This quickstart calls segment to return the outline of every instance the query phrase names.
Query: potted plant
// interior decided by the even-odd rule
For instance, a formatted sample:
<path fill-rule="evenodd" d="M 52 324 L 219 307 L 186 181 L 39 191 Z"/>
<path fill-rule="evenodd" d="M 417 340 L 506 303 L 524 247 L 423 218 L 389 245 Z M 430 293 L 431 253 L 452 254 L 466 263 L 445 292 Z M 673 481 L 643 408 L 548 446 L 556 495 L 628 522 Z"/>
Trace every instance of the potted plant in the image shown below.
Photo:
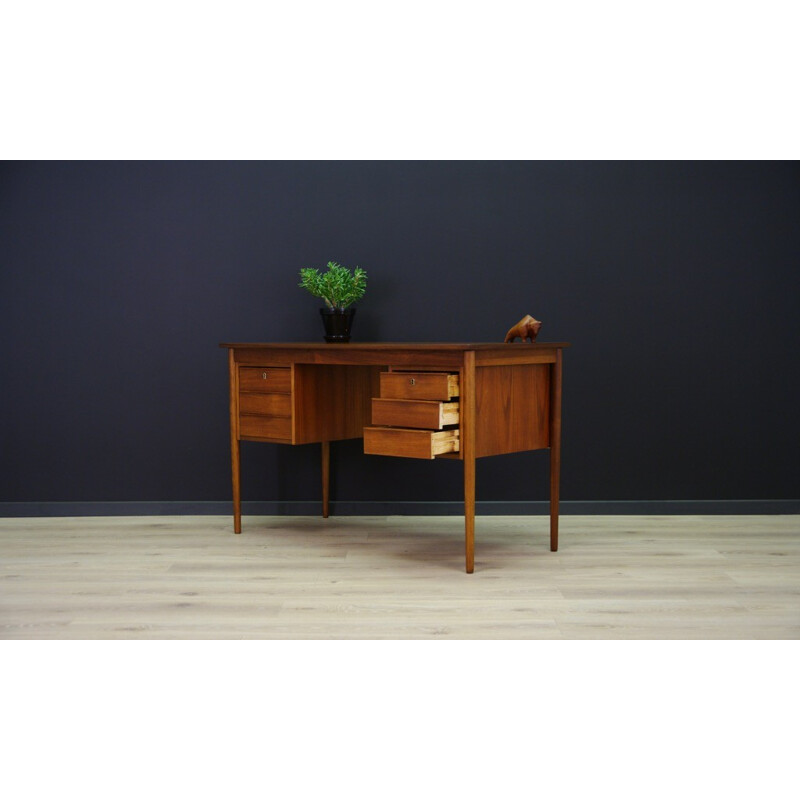
<path fill-rule="evenodd" d="M 350 306 L 364 295 L 366 287 L 366 271 L 356 266 L 353 271 L 333 261 L 327 263 L 327 270 L 324 274 L 315 268 L 301 268 L 300 273 L 301 280 L 298 285 L 308 291 L 313 295 L 324 300 L 326 307 L 320 309 L 325 327 L 325 341 L 330 342 L 348 342 L 350 338 L 350 331 L 355 309 Z"/>

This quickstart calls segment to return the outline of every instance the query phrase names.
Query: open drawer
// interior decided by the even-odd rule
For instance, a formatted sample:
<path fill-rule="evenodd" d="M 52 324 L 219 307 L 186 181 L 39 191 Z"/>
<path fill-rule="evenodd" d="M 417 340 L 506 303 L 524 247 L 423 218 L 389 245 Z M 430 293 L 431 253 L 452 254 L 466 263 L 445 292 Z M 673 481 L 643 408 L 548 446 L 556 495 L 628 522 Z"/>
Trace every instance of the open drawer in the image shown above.
<path fill-rule="evenodd" d="M 459 375 L 451 373 L 393 371 L 380 373 L 380 394 L 382 398 L 449 401 L 459 395 Z"/>
<path fill-rule="evenodd" d="M 459 421 L 459 402 L 432 401 L 426 400 L 410 400 L 383 398 L 372 398 L 372 424 L 378 426 L 394 426 L 435 430 L 440 430 L 448 425 L 457 425 Z"/>
<path fill-rule="evenodd" d="M 429 459 L 433 459 L 435 456 L 459 451 L 459 429 L 437 431 L 384 427 L 364 427 L 364 453 L 370 454 Z"/>

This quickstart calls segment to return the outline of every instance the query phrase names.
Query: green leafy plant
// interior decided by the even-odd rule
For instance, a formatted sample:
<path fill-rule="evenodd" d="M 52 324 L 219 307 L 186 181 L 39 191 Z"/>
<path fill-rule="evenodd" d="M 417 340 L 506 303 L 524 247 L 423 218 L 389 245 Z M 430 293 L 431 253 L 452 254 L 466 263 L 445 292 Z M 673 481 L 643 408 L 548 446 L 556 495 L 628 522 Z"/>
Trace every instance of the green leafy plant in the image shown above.
<path fill-rule="evenodd" d="M 332 309 L 344 309 L 361 298 L 365 293 L 367 276 L 365 271 L 357 266 L 353 271 L 335 262 L 328 262 L 326 273 L 321 273 L 317 268 L 301 268 L 300 273 L 301 280 L 298 286 L 305 289 L 315 296 L 322 298 L 328 307 Z"/>

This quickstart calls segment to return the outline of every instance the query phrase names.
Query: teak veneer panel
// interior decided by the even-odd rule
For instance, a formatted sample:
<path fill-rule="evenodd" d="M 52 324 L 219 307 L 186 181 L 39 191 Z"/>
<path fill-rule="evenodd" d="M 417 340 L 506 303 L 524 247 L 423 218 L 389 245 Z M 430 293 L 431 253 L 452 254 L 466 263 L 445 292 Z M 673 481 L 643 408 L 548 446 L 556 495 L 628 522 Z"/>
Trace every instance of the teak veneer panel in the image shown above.
<path fill-rule="evenodd" d="M 476 427 L 476 456 L 480 457 L 549 447 L 550 377 L 550 366 L 546 364 L 477 367 L 475 371 L 476 381 L 476 415 L 480 422 Z"/>
<path fill-rule="evenodd" d="M 436 455 L 457 452 L 459 448 L 459 430 L 431 431 L 400 428 L 368 427 L 364 429 L 364 454 L 381 455 L 426 459 L 433 459 Z"/>
<path fill-rule="evenodd" d="M 239 405 L 241 414 L 252 414 L 283 417 L 290 417 L 292 409 L 291 395 L 287 393 L 273 393 L 269 394 L 259 393 L 249 393 L 241 392 L 239 400 Z"/>
<path fill-rule="evenodd" d="M 279 392 L 288 393 L 291 389 L 291 372 L 290 368 L 254 367 L 239 367 L 239 389 L 243 392 L 251 392 L 272 393 Z"/>
<path fill-rule="evenodd" d="M 478 366 L 490 363 L 509 363 L 518 359 L 528 362 L 543 359 L 552 363 L 555 359 L 555 350 L 570 346 L 564 342 L 532 343 L 364 343 L 353 342 L 345 344 L 286 343 L 221 343 L 219 347 L 228 348 L 233 352 L 237 364 L 258 365 L 325 364 L 395 366 L 432 367 L 454 370 L 461 369 L 465 352 L 474 351 Z"/>
<path fill-rule="evenodd" d="M 254 365 L 262 365 L 266 363 L 276 366 L 299 364 L 332 365 L 367 365 L 384 367 L 390 365 L 458 370 L 462 361 L 462 353 L 458 350 L 408 350 L 400 347 L 375 350 L 371 348 L 359 349 L 344 345 L 329 344 L 320 347 L 274 348 L 256 349 L 246 348 L 233 350 L 237 364 Z"/>
<path fill-rule="evenodd" d="M 291 440 L 291 419 L 287 417 L 276 417 L 248 415 L 242 414 L 240 418 L 240 438 L 247 438 Z"/>
<path fill-rule="evenodd" d="M 343 366 L 296 364 L 294 368 L 294 443 L 298 444 L 359 438 L 363 436 L 363 428 L 371 423 L 371 400 L 379 391 L 378 376 L 381 368 L 373 366 Z"/>
<path fill-rule="evenodd" d="M 430 372 L 385 372 L 380 374 L 380 394 L 382 398 L 428 400 L 437 400 L 448 401 L 459 394 L 459 380 L 456 374 Z"/>
<path fill-rule="evenodd" d="M 372 398 L 372 424 L 379 426 L 395 426 L 438 430 L 446 425 L 459 424 L 459 402 L 450 402 L 419 400 L 409 400 L 382 398 Z"/>
<path fill-rule="evenodd" d="M 530 352 L 523 352 L 517 351 L 497 353 L 493 351 L 483 352 L 476 352 L 476 366 L 494 366 L 520 364 L 545 363 L 554 363 L 556 360 L 557 349 L 541 349 L 541 350 Z"/>
<path fill-rule="evenodd" d="M 306 351 L 330 353 L 338 351 L 351 354 L 368 352 L 385 353 L 399 349 L 410 354 L 419 353 L 445 352 L 462 354 L 471 351 L 481 354 L 494 352 L 503 353 L 519 352 L 532 353 L 569 347 L 567 342 L 506 343 L 490 342 L 477 343 L 429 342 L 361 342 L 339 343 L 288 342 L 278 343 L 227 343 L 220 343 L 219 347 L 233 349 L 239 352 L 251 350 L 267 354 L 279 351 L 299 353 Z"/>

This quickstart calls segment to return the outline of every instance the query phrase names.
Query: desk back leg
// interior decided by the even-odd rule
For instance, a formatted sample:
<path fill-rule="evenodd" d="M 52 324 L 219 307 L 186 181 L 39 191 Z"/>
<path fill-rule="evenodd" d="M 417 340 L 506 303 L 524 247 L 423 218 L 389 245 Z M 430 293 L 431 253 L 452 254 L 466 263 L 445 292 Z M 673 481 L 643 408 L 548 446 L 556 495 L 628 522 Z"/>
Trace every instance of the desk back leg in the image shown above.
<path fill-rule="evenodd" d="M 321 441 L 321 448 L 322 496 L 322 514 L 323 518 L 328 518 L 329 514 L 329 497 L 330 475 L 330 441 Z"/>
<path fill-rule="evenodd" d="M 556 361 L 551 365 L 550 376 L 550 550 L 555 553 L 558 549 L 558 532 L 560 485 L 561 435 L 562 366 L 562 352 L 560 348 L 556 350 Z"/>
<path fill-rule="evenodd" d="M 234 533 L 241 534 L 241 500 L 240 477 L 240 449 L 238 425 L 238 375 L 232 347 L 229 352 L 230 418 L 231 452 L 232 482 L 234 521 Z"/>

